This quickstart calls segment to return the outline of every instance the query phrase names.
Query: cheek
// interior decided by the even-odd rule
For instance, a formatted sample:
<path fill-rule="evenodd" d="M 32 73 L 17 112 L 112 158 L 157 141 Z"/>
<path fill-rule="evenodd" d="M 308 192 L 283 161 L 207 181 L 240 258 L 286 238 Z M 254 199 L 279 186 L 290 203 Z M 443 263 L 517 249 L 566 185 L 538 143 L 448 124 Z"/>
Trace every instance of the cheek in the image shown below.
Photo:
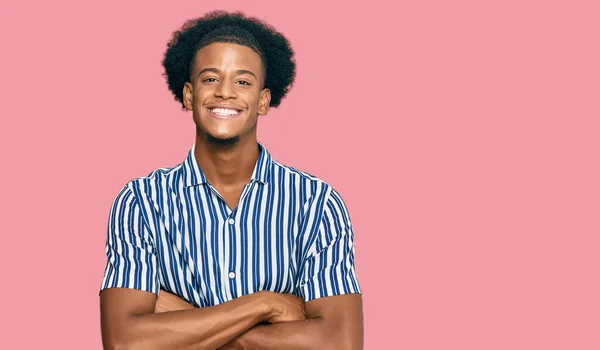
<path fill-rule="evenodd" d="M 258 108 L 258 107 L 260 103 L 260 96 L 258 92 L 257 92 L 251 91 L 253 92 L 249 92 L 246 96 L 246 100 L 251 108 L 255 109 Z"/>
<path fill-rule="evenodd" d="M 196 89 L 194 92 L 194 102 L 197 104 L 201 104 L 203 100 L 204 100 L 207 93 L 206 94 L 206 89 Z"/>
<path fill-rule="evenodd" d="M 210 86 L 199 84 L 194 87 L 193 95 L 195 103 L 201 103 L 213 94 L 213 92 L 214 88 Z"/>

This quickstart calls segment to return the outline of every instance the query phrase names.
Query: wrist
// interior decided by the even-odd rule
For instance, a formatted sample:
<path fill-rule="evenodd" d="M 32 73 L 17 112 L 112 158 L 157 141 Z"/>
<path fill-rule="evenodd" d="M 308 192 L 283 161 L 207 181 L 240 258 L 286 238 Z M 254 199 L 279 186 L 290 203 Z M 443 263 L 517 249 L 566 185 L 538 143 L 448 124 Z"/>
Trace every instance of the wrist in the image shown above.
<path fill-rule="evenodd" d="M 271 294 L 274 292 L 264 291 L 260 291 L 256 293 L 258 307 L 260 311 L 260 318 L 259 322 L 267 321 L 280 314 L 281 314 L 281 310 L 277 307 L 277 303 L 275 303 Z"/>

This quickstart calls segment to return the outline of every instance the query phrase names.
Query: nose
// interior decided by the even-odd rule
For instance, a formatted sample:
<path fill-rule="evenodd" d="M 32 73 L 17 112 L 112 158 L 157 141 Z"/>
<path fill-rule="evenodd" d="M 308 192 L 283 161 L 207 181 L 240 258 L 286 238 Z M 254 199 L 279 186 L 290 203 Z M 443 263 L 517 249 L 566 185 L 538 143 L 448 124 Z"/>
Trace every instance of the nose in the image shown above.
<path fill-rule="evenodd" d="M 237 93 L 233 82 L 229 79 L 223 79 L 217 86 L 215 90 L 215 96 L 224 99 L 236 98 L 237 97 Z"/>

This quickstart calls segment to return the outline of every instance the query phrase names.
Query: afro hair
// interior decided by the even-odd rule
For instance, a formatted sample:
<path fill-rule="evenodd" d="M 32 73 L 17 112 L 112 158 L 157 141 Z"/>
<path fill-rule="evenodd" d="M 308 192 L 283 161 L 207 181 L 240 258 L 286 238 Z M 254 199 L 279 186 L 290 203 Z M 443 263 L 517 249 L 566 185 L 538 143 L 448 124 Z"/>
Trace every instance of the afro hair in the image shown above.
<path fill-rule="evenodd" d="M 164 74 L 169 88 L 176 100 L 180 102 L 183 109 L 183 90 L 185 82 L 190 82 L 196 54 L 201 48 L 216 42 L 236 43 L 250 48 L 260 55 L 265 74 L 264 87 L 269 89 L 271 93 L 270 107 L 277 107 L 290 89 L 295 79 L 296 64 L 293 51 L 288 40 L 271 26 L 257 18 L 245 16 L 242 12 L 229 13 L 222 11 L 213 11 L 199 18 L 186 21 L 180 29 L 174 32 L 173 36 L 169 42 L 162 63 L 165 70 Z"/>

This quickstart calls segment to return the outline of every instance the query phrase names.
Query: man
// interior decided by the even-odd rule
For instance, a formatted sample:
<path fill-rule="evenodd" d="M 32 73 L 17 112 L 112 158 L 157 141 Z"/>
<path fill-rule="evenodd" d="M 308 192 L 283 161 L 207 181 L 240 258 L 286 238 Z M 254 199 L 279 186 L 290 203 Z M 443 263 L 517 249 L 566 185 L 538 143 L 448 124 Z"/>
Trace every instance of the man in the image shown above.
<path fill-rule="evenodd" d="M 196 125 L 196 140 L 185 161 L 172 169 L 158 169 L 147 176 L 130 181 L 117 195 L 110 212 L 106 252 L 108 259 L 100 295 L 103 347 L 113 349 L 363 349 L 362 301 L 354 265 L 353 231 L 346 207 L 339 194 L 328 184 L 308 174 L 278 163 L 258 141 L 256 131 L 258 116 L 279 105 L 294 80 L 295 64 L 289 42 L 271 27 L 257 19 L 238 13 L 213 12 L 199 19 L 187 22 L 170 41 L 163 63 L 169 88 L 185 109 L 191 111 Z"/>

